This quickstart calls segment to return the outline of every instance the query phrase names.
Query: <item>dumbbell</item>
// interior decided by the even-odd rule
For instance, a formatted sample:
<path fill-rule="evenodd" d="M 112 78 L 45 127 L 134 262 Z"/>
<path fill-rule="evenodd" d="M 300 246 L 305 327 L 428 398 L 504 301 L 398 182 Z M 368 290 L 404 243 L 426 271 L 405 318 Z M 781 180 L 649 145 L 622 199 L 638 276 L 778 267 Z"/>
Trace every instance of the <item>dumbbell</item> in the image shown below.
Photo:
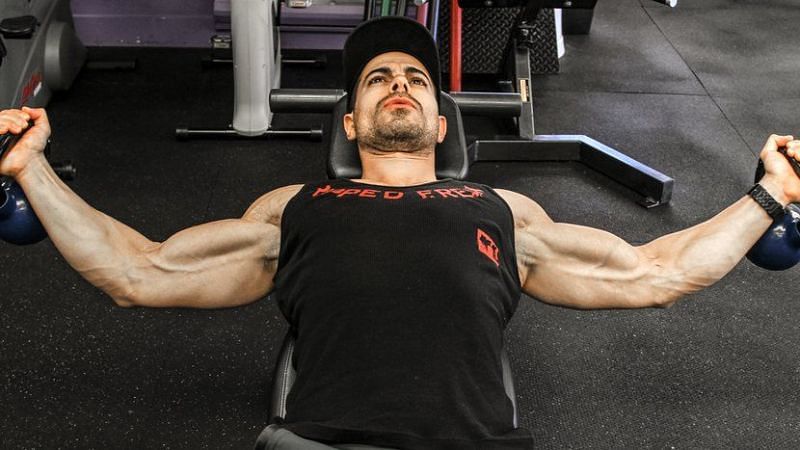
<path fill-rule="evenodd" d="M 47 237 L 47 233 L 30 205 L 21 188 L 11 177 L 0 177 L 0 239 L 16 245 L 26 245 L 36 243 Z M 73 180 L 77 171 L 69 161 L 51 164 L 59 177 L 65 180 Z M 10 134 L 0 135 L 0 158 L 15 145 L 20 136 Z M 44 155 L 49 156 L 50 146 L 48 142 Z"/>
<path fill-rule="evenodd" d="M 74 180 L 77 170 L 70 160 L 57 162 L 51 162 L 50 164 L 54 171 L 62 180 L 67 181 Z M 12 148 L 21 135 L 14 135 L 10 133 L 0 135 L 0 159 L 4 154 L 4 153 Z M 44 152 L 45 156 L 49 159 L 51 151 L 51 143 L 48 139 Z M 29 122 L 30 127 L 34 126 L 33 122 Z"/>
<path fill-rule="evenodd" d="M 47 237 L 47 233 L 31 207 L 20 186 L 11 177 L 1 177 L 0 182 L 0 239 L 16 245 L 27 245 L 36 243 Z"/>
<path fill-rule="evenodd" d="M 749 251 L 746 256 L 752 262 L 760 267 L 770 270 L 786 270 L 796 265 L 800 260 L 800 204 L 789 204 L 785 209 L 785 215 L 781 218 L 776 220 Z M 796 173 L 800 177 L 800 165 L 795 159 L 788 156 L 784 147 L 778 150 L 786 157 Z M 760 181 L 765 172 L 763 162 L 759 160 L 755 176 L 755 182 Z"/>

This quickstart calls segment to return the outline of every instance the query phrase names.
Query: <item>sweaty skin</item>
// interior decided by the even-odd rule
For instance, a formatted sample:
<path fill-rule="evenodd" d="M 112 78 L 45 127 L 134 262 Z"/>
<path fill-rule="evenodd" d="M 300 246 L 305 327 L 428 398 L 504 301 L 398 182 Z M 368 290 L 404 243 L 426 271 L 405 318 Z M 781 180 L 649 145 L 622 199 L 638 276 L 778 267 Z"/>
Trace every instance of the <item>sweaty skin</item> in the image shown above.
<path fill-rule="evenodd" d="M 247 304 L 265 296 L 273 287 L 281 233 L 281 216 L 287 202 L 301 189 L 299 185 L 278 188 L 255 201 L 241 218 L 205 223 L 179 232 L 163 242 L 153 242 L 129 227 L 89 206 L 58 178 L 42 154 L 51 130 L 44 109 L 0 110 L 0 133 L 25 134 L 0 162 L 0 174 L 14 177 L 20 184 L 55 245 L 74 269 L 122 306 L 221 308 Z M 636 247 L 609 233 L 588 227 L 553 222 L 539 205 L 528 197 L 510 191 L 496 190 L 510 205 L 515 222 L 515 240 L 522 287 L 526 294 L 552 304 L 578 308 L 635 308 L 668 306 L 688 294 L 712 285 L 730 271 L 772 223 L 770 216 L 747 195 L 708 221 Z M 446 119 L 440 115 L 428 72 L 416 58 L 404 53 L 392 52 L 379 55 L 366 65 L 357 84 L 354 112 L 344 116 L 343 125 L 349 139 L 357 140 L 363 171 L 361 182 L 387 186 L 410 186 L 435 181 L 434 145 L 443 140 L 447 130 Z M 788 157 L 800 157 L 800 143 L 789 136 L 772 135 L 760 153 L 767 173 L 760 183 L 780 203 L 800 202 L 800 181 L 779 149 L 786 146 Z M 34 120 L 34 126 L 28 130 L 28 120 Z"/>

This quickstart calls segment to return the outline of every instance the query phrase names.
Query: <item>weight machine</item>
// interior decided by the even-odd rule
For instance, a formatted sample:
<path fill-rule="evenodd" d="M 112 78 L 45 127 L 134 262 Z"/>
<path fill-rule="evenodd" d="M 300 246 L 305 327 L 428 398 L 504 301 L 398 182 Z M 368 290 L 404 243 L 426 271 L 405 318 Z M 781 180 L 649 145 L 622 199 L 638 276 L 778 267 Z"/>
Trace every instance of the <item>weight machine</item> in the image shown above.
<path fill-rule="evenodd" d="M 69 0 L 3 0 L 0 4 L 0 109 L 23 106 L 42 107 L 48 103 L 54 91 L 65 90 L 69 88 L 83 65 L 86 57 L 86 50 L 75 33 Z"/>
<path fill-rule="evenodd" d="M 0 6 L 0 109 L 17 108 L 22 106 L 43 107 L 50 101 L 54 91 L 67 90 L 76 78 L 86 59 L 86 49 L 75 33 L 69 0 L 4 0 Z M 77 171 L 70 161 L 50 163 L 54 170 L 62 179 L 72 180 Z M 0 135 L 0 156 L 13 145 L 14 135 Z M 12 180 L 2 177 L 1 181 L 5 190 Z M 49 143 L 44 154 L 49 155 Z M 6 198 L 0 194 L 0 200 Z"/>
<path fill-rule="evenodd" d="M 275 0 L 233 0 L 231 4 L 231 34 L 234 77 L 234 110 L 232 122 L 227 128 L 206 129 L 198 128 L 176 128 L 176 137 L 181 140 L 197 138 L 223 138 L 244 139 L 278 137 L 304 137 L 314 139 L 321 139 L 322 129 L 298 130 L 276 130 L 271 127 L 272 113 L 268 99 L 270 90 L 280 87 L 282 57 L 281 53 L 279 28 L 277 22 L 279 7 Z"/>
<path fill-rule="evenodd" d="M 453 10 L 451 14 L 451 49 L 459 49 L 451 52 L 451 90 L 453 85 L 460 87 L 460 71 L 452 70 L 453 66 L 460 67 L 460 41 L 460 32 L 461 26 L 458 8 L 517 7 L 522 8 L 512 31 L 506 54 L 507 75 L 512 79 L 510 85 L 520 104 L 519 114 L 513 115 L 518 135 L 511 139 L 478 139 L 469 146 L 468 152 L 471 163 L 487 161 L 497 162 L 568 161 L 579 162 L 607 176 L 628 190 L 637 203 L 647 208 L 669 203 L 675 180 L 645 165 L 612 148 L 585 135 L 536 135 L 534 125 L 533 96 L 531 82 L 530 51 L 537 38 L 533 25 L 542 8 L 590 9 L 595 7 L 597 0 L 457 0 L 453 0 Z M 487 94 L 487 103 L 496 103 L 499 94 Z M 673 7 L 677 0 L 654 0 Z"/>

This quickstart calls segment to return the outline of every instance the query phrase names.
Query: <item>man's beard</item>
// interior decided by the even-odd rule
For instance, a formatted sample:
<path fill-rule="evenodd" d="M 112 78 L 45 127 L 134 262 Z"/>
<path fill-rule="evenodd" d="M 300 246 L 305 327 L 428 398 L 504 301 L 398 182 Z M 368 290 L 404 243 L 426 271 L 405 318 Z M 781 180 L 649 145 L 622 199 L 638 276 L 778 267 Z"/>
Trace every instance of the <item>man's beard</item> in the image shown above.
<path fill-rule="evenodd" d="M 395 152 L 414 153 L 422 151 L 431 152 L 437 143 L 438 130 L 429 126 L 420 107 L 419 111 L 405 108 L 398 108 L 388 111 L 381 111 L 385 101 L 380 101 L 373 116 L 367 118 L 368 122 L 364 128 L 357 127 L 356 132 L 357 138 L 360 144 L 380 152 Z M 409 116 L 419 113 L 420 123 Z M 435 128 L 439 127 L 437 121 Z"/>

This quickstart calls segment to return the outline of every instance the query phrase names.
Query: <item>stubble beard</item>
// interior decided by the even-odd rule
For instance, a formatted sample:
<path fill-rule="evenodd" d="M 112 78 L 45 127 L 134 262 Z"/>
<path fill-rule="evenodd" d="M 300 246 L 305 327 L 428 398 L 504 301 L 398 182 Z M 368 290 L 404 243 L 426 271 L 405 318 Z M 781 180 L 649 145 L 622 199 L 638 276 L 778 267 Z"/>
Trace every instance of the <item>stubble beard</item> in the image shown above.
<path fill-rule="evenodd" d="M 356 135 L 359 143 L 380 153 L 398 152 L 409 153 L 428 153 L 432 152 L 436 144 L 438 133 L 438 123 L 430 127 L 422 111 L 399 108 L 388 111 L 381 111 L 382 101 L 373 115 L 365 119 L 365 124 L 356 127 Z M 357 116 L 355 123 L 360 124 Z"/>

